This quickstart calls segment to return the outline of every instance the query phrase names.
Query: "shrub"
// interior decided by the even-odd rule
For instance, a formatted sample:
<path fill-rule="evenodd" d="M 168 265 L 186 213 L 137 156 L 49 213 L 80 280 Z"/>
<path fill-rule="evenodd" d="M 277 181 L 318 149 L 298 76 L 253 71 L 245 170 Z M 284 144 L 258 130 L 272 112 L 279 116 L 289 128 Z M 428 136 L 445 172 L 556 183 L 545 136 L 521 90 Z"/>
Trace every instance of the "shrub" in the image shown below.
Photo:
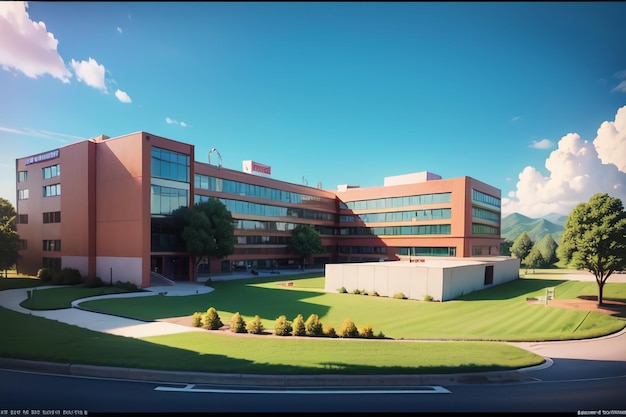
<path fill-rule="evenodd" d="M 364 325 L 360 333 L 360 336 L 364 338 L 373 338 L 374 336 L 373 330 L 371 325 L 369 324 L 365 324 L 367 325 Z"/>
<path fill-rule="evenodd" d="M 219 315 L 214 307 L 210 307 L 207 311 L 202 318 L 202 328 L 209 330 L 216 330 L 223 326 L 223 324 L 219 316 Z"/>
<path fill-rule="evenodd" d="M 259 316 L 255 315 L 254 319 L 252 321 L 248 322 L 247 326 L 246 326 L 248 333 L 255 334 L 262 334 L 265 330 L 261 320 Z"/>
<path fill-rule="evenodd" d="M 433 297 L 430 295 L 424 295 L 423 300 L 427 302 L 429 302 L 433 301 Z"/>
<path fill-rule="evenodd" d="M 82 277 L 80 273 L 77 269 L 71 268 L 64 268 L 60 271 L 56 272 L 52 274 L 52 283 L 56 285 L 72 285 L 79 284 L 83 282 Z"/>
<path fill-rule="evenodd" d="M 372 291 L 374 292 L 370 293 L 371 296 L 379 296 L 379 293 L 376 291 Z"/>
<path fill-rule="evenodd" d="M 353 291 L 353 294 L 361 294 L 361 290 L 360 290 L 357 288 L 356 287 Z"/>
<path fill-rule="evenodd" d="M 104 284 L 101 278 L 99 277 L 87 277 L 85 281 L 85 287 L 88 288 L 95 288 L 104 286 Z"/>
<path fill-rule="evenodd" d="M 395 293 L 393 297 L 397 299 L 404 299 L 408 298 L 401 292 L 397 292 L 399 293 Z"/>
<path fill-rule="evenodd" d="M 192 326 L 195 327 L 200 327 L 202 319 L 203 314 L 200 312 L 195 312 L 192 316 Z"/>
<path fill-rule="evenodd" d="M 129 282 L 125 282 L 117 281 L 115 285 L 115 287 L 122 289 L 133 291 L 137 291 L 138 289 L 137 285 L 133 283 Z"/>
<path fill-rule="evenodd" d="M 324 326 L 323 329 L 323 334 L 328 337 L 334 338 L 337 337 L 336 331 L 335 331 L 334 327 L 330 326 Z"/>
<path fill-rule="evenodd" d="M 283 315 L 282 315 L 276 319 L 274 329 L 274 334 L 281 336 L 286 336 L 291 335 L 292 329 L 291 322 L 285 318 L 287 317 Z"/>
<path fill-rule="evenodd" d="M 37 271 L 37 278 L 44 282 L 50 282 L 52 279 L 52 275 L 49 269 L 47 268 L 42 268 Z"/>
<path fill-rule="evenodd" d="M 357 328 L 354 322 L 350 318 L 346 318 L 343 322 L 341 327 L 340 334 L 343 337 L 358 337 L 359 333 Z"/>
<path fill-rule="evenodd" d="M 236 333 L 245 333 L 246 331 L 246 323 L 242 316 L 241 316 L 239 312 L 236 312 L 232 317 L 230 323 L 230 331 Z"/>
<path fill-rule="evenodd" d="M 386 337 L 382 331 L 381 331 L 375 336 L 378 338 L 384 339 Z"/>
<path fill-rule="evenodd" d="M 318 314 L 311 314 L 305 323 L 305 332 L 307 336 L 323 336 L 323 326 L 319 319 Z"/>
<path fill-rule="evenodd" d="M 302 315 L 298 314 L 292 323 L 292 334 L 295 336 L 304 336 L 306 333 L 305 322 Z"/>
<path fill-rule="evenodd" d="M 345 287 L 342 287 L 338 289 L 338 292 L 341 293 L 347 293 L 347 291 Z"/>

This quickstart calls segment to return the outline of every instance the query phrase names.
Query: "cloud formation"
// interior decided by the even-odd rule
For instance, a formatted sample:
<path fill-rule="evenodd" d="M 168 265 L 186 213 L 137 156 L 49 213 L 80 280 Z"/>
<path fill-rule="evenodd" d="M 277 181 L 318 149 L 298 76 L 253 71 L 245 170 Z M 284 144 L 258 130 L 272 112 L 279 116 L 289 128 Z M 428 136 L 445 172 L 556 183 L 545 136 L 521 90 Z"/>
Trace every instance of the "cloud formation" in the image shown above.
<path fill-rule="evenodd" d="M 18 71 L 30 78 L 35 78 L 47 74 L 60 80 L 64 83 L 69 83 L 72 76 L 71 72 L 65 67 L 64 62 L 57 50 L 58 41 L 52 33 L 48 32 L 44 22 L 35 22 L 31 20 L 26 10 L 28 6 L 26 2 L 17 2 L 1 1 L 0 6 L 0 58 L 0 65 L 7 71 Z"/>
<path fill-rule="evenodd" d="M 623 80 L 615 87 L 610 91 L 612 92 L 621 92 L 626 93 L 626 80 Z M 615 74 L 614 75 L 615 78 L 622 79 L 626 78 L 626 69 Z"/>
<path fill-rule="evenodd" d="M 105 84 L 105 67 L 89 56 L 88 61 L 82 61 L 78 62 L 73 59 L 71 61 L 71 67 L 73 68 L 78 80 L 83 82 L 87 85 L 100 90 L 107 92 L 107 88 Z"/>
<path fill-rule="evenodd" d="M 178 122 L 178 121 L 173 119 L 169 117 L 166 117 L 165 120 L 167 124 L 172 124 L 179 125 L 182 127 L 187 127 L 187 124 L 184 122 Z"/>
<path fill-rule="evenodd" d="M 549 173 L 546 177 L 534 167 L 528 166 L 519 174 L 516 191 L 509 192 L 508 197 L 502 199 L 502 210 L 504 214 L 518 212 L 531 217 L 541 217 L 551 213 L 568 214 L 577 204 L 587 201 L 594 194 L 603 192 L 626 201 L 626 105 L 617 111 L 614 122 L 606 121 L 601 125 L 593 142 L 581 139 L 577 133 L 570 133 L 561 138 L 557 147 L 546 160 L 545 167 Z"/>
<path fill-rule="evenodd" d="M 31 20 L 27 12 L 28 4 L 24 2 L 18 2 L 0 1 L 0 65 L 4 70 L 20 72 L 30 78 L 35 78 L 47 74 L 67 84 L 73 75 L 65 65 L 64 60 L 57 51 L 58 41 L 52 33 L 48 32 L 44 22 L 35 22 Z M 93 88 L 100 90 L 108 95 L 108 89 L 106 85 L 105 67 L 90 56 L 87 61 L 79 61 L 72 59 L 70 65 L 78 80 Z M 117 90 L 115 95 L 122 103 L 130 103 L 131 99 L 125 91 Z M 122 29 L 118 27 L 118 32 L 122 33 Z"/>

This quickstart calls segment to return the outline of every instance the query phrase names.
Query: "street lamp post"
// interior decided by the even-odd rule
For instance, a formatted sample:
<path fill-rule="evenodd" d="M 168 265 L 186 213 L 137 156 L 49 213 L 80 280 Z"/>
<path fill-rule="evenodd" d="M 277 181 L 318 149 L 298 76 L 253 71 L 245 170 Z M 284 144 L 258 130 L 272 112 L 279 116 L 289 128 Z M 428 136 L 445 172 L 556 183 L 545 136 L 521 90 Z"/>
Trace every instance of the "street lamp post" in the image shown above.
<path fill-rule="evenodd" d="M 217 149 L 215 148 L 213 148 L 209 151 L 208 156 L 208 161 L 210 165 L 210 155 L 215 152 L 218 156 L 218 169 L 220 169 L 222 165 L 222 160 L 221 155 Z"/>

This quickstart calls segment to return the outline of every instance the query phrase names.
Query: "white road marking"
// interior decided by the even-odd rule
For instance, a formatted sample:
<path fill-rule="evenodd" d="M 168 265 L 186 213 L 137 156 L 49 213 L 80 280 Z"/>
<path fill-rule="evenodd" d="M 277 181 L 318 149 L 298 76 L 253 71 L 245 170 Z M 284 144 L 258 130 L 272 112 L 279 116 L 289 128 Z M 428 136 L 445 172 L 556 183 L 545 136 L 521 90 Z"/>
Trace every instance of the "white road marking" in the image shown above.
<path fill-rule="evenodd" d="M 158 386 L 154 389 L 155 391 L 174 392 L 214 393 L 261 394 L 321 394 L 325 395 L 330 394 L 361 394 L 365 393 L 372 394 L 447 394 L 452 392 L 440 386 L 422 386 L 418 388 L 398 389 L 369 389 L 365 387 L 361 389 L 334 389 L 330 390 L 326 389 L 285 389 L 278 388 L 273 390 L 263 389 L 243 389 L 203 388 L 196 388 L 196 384 L 188 384 L 184 387 Z"/>

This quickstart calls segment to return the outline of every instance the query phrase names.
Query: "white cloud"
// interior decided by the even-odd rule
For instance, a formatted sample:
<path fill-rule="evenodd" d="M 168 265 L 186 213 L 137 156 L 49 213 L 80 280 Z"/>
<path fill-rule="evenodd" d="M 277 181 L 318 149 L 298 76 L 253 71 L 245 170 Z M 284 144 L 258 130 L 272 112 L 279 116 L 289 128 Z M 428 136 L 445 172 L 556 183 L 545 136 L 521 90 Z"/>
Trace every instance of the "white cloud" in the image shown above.
<path fill-rule="evenodd" d="M 90 86 L 101 90 L 107 93 L 107 89 L 105 83 L 105 67 L 92 58 L 90 56 L 88 61 L 82 61 L 78 62 L 73 59 L 71 61 L 71 65 L 74 70 L 79 81 L 81 81 Z"/>
<path fill-rule="evenodd" d="M 65 83 L 69 83 L 72 76 L 71 72 L 66 68 L 63 60 L 57 50 L 58 41 L 52 33 L 48 32 L 44 22 L 35 22 L 31 20 L 26 10 L 28 6 L 26 2 L 0 1 L 0 55 L 0 65 L 7 71 L 15 70 L 21 72 L 30 78 L 36 78 L 45 74 L 49 74 Z"/>
<path fill-rule="evenodd" d="M 521 117 L 522 116 L 516 116 L 512 118 L 512 122 L 518 121 Z"/>
<path fill-rule="evenodd" d="M 122 28 L 118 27 L 115 29 L 119 32 L 118 33 L 122 34 L 123 32 Z"/>
<path fill-rule="evenodd" d="M 626 202 L 626 105 L 617 111 L 614 122 L 604 122 L 598 130 L 597 136 L 593 142 L 582 140 L 578 134 L 572 133 L 566 135 L 558 143 L 558 148 L 552 152 L 545 162 L 545 167 L 549 173 L 545 176 L 532 166 L 528 166 L 519 174 L 516 191 L 508 193 L 508 197 L 502 199 L 502 210 L 504 214 L 518 212 L 531 217 L 540 217 L 553 212 L 567 215 L 575 205 L 587 201 L 593 195 L 600 192 L 605 192 Z"/>
<path fill-rule="evenodd" d="M 61 133 L 46 131 L 47 130 L 24 129 L 13 128 L 4 126 L 0 126 L 0 132 L 5 132 L 7 133 L 33 137 L 47 139 L 63 143 L 67 143 L 69 141 L 65 138 L 71 139 L 72 141 L 83 140 L 86 138 L 78 136 Z"/>
<path fill-rule="evenodd" d="M 116 98 L 117 97 L 120 102 L 125 103 L 131 103 L 132 101 L 128 94 L 125 92 L 118 89 L 115 93 Z"/>
<path fill-rule="evenodd" d="M 179 122 L 176 120 L 169 117 L 166 117 L 165 120 L 167 124 L 172 124 L 179 125 L 182 127 L 187 127 L 187 124 L 184 122 Z"/>
<path fill-rule="evenodd" d="M 532 144 L 528 146 L 536 149 L 548 149 L 552 147 L 553 147 L 553 142 L 547 139 L 544 139 L 540 141 L 533 140 Z"/>
<path fill-rule="evenodd" d="M 603 122 L 597 132 L 597 136 L 594 141 L 594 145 L 600 159 L 603 163 L 616 165 L 621 172 L 626 172 L 626 105 L 618 110 L 615 117 L 615 121 L 611 122 L 607 121 Z"/>

